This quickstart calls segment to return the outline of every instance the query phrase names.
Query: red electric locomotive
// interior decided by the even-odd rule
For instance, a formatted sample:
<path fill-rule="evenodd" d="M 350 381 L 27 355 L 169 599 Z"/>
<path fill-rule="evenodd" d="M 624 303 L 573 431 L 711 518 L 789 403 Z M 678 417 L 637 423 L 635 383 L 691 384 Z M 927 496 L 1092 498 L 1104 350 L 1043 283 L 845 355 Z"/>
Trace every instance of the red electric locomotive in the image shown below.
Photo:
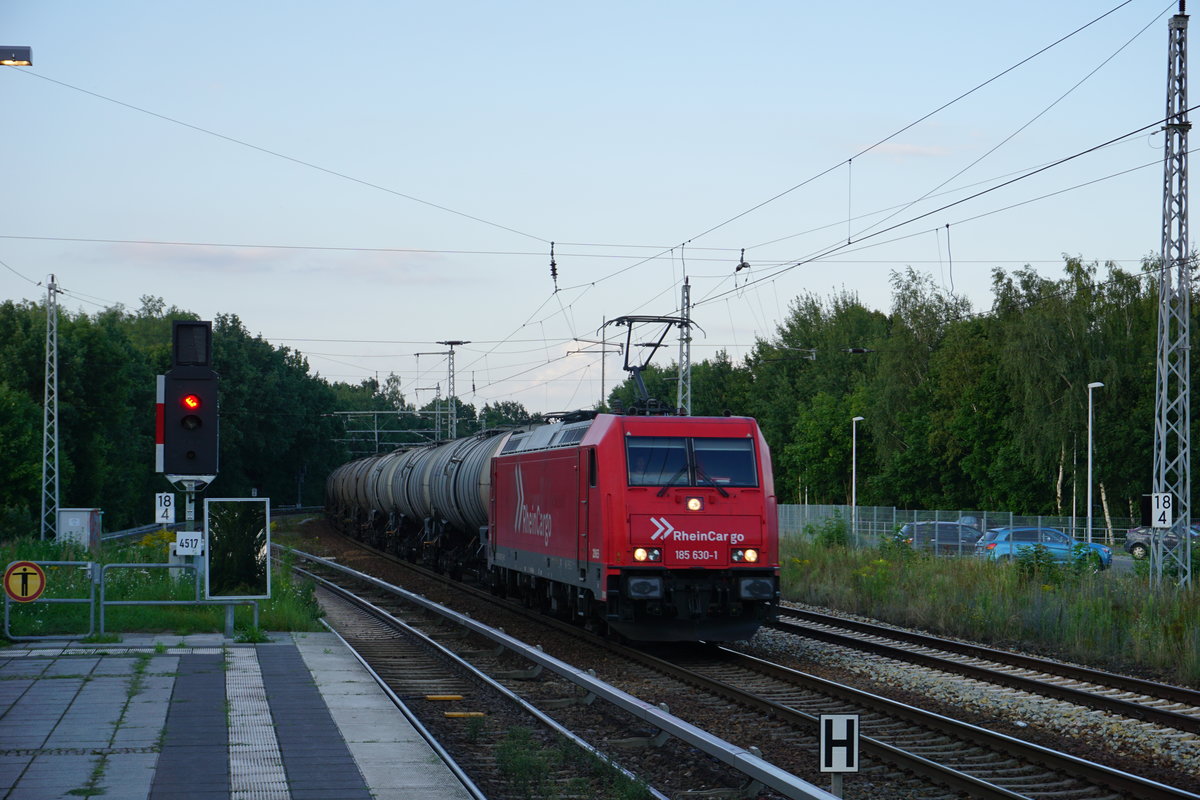
<path fill-rule="evenodd" d="M 746 638 L 776 613 L 778 600 L 778 549 L 777 516 L 768 448 L 754 419 L 740 417 L 628 416 L 580 412 L 553 424 L 398 451 L 343 465 L 330 476 L 327 490 L 332 518 L 396 551 L 454 573 L 474 573 L 500 594 L 519 597 L 555 615 L 600 623 L 632 640 L 728 640 Z"/>
<path fill-rule="evenodd" d="M 493 580 L 506 591 L 544 597 L 551 607 L 587 617 L 601 609 L 609 626 L 629 638 L 663 640 L 729 640 L 749 637 L 775 610 L 778 593 L 777 517 L 768 449 L 753 419 L 733 417 L 601 416 L 591 420 L 544 427 L 513 435 L 491 462 L 492 490 L 486 551 Z"/>

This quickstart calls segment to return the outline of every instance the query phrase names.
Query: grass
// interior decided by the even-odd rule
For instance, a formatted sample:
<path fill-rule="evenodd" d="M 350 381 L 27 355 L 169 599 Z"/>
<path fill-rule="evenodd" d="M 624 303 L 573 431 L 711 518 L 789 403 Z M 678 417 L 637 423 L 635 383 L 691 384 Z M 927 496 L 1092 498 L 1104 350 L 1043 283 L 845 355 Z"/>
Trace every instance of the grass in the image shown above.
<path fill-rule="evenodd" d="M 556 746 L 542 746 L 529 728 L 518 726 L 507 730 L 497 746 L 496 763 L 511 792 L 527 800 L 543 799 L 548 800 L 564 797 L 592 797 L 598 800 L 645 800 L 651 796 L 643 783 L 631 780 L 607 761 L 582 751 L 571 742 L 559 738 Z M 569 771 L 577 773 L 566 785 L 557 788 L 551 777 L 555 771 Z M 473 740 L 483 733 L 483 724 L 468 733 Z"/>
<path fill-rule="evenodd" d="M 89 629 L 89 570 L 79 566 L 46 566 L 46 588 L 41 599 L 84 601 L 72 603 L 12 603 L 10 610 L 10 628 L 13 635 L 85 635 Z M 264 641 L 263 631 L 320 631 L 320 612 L 310 582 L 292 578 L 290 571 L 290 557 L 285 556 L 284 565 L 273 567 L 271 599 L 259 601 L 258 629 L 254 627 L 252 607 L 239 605 L 235 610 L 235 625 L 244 641 Z M 0 568 L 13 561 L 93 561 L 105 564 L 128 563 L 168 563 L 168 545 L 174 541 L 174 533 L 163 530 L 132 541 L 104 542 L 98 558 L 76 545 L 29 539 L 0 541 Z M 216 604 L 191 606 L 108 606 L 105 611 L 105 636 L 88 637 L 92 641 L 118 641 L 113 632 L 169 632 L 177 635 L 224 631 L 224 607 Z M 106 600 L 195 600 L 197 576 L 191 571 L 113 567 L 105 575 Z"/>
<path fill-rule="evenodd" d="M 1153 673 L 1173 682 L 1200 686 L 1200 597 L 1195 589 L 1152 588 L 1143 563 L 1133 573 L 1091 572 L 1082 564 L 1076 567 L 1045 562 L 1035 554 L 1012 563 L 990 563 L 968 558 L 934 557 L 888 541 L 875 548 L 851 549 L 818 533 L 813 536 L 790 538 L 781 543 L 781 577 L 783 596 L 789 600 L 851 612 L 939 634 L 1041 652 L 1104 669 Z"/>

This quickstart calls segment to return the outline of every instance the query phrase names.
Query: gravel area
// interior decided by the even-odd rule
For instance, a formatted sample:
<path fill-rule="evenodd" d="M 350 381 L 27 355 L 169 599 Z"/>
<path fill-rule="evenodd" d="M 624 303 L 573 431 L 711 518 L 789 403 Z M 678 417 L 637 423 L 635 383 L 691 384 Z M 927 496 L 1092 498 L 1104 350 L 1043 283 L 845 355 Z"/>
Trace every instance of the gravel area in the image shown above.
<path fill-rule="evenodd" d="M 1200 740 L 1194 735 L 991 684 L 773 630 L 764 628 L 749 642 L 735 647 L 742 651 L 930 709 L 973 722 L 983 727 L 1060 750 L 1066 738 L 1077 743 L 1069 749 L 1079 756 L 1137 774 L 1150 775 L 1163 782 L 1195 792 L 1200 790 Z"/>

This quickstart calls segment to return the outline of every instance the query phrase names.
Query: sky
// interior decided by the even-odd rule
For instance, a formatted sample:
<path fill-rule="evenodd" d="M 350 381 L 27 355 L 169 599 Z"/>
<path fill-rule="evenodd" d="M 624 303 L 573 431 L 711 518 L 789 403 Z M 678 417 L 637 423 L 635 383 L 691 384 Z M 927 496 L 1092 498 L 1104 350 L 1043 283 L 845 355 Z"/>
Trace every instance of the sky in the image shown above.
<path fill-rule="evenodd" d="M 680 0 L 628 2 L 308 2 L 0 0 L 0 44 L 32 46 L 32 67 L 0 67 L 5 126 L 0 171 L 9 199 L 0 218 L 0 299 L 45 301 L 45 279 L 54 274 L 63 308 L 90 313 L 118 304 L 136 312 L 146 295 L 200 315 L 236 314 L 251 334 L 304 353 L 313 372 L 335 382 L 398 374 L 407 398 L 423 405 L 447 389 L 446 340 L 470 342 L 455 348 L 456 394 L 468 404 L 517 401 L 533 412 L 590 407 L 622 377 L 620 353 L 600 354 L 603 322 L 626 315 L 678 316 L 684 275 L 691 286 L 694 362 L 726 350 L 736 361 L 777 331 L 795 297 L 849 292 L 872 309 L 890 310 L 892 274 L 910 268 L 988 311 L 993 271 L 1029 268 L 1061 278 L 1064 254 L 1133 270 L 1161 248 L 1162 162 L 1171 4 L 1156 0 L 1017 0 L 968 8 L 948 0 L 843 3 Z M 678 356 L 673 332 L 653 362 L 665 367 Z"/>

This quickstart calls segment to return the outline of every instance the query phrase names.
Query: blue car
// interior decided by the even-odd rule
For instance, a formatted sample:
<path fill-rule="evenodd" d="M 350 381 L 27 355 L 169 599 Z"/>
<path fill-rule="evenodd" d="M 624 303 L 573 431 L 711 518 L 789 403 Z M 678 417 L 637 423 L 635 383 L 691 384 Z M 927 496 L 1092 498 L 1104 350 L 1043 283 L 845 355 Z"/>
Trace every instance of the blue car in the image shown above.
<path fill-rule="evenodd" d="M 1112 562 L 1112 549 L 1102 544 L 1078 542 L 1060 530 L 1046 527 L 1001 527 L 988 530 L 975 546 L 975 556 L 992 560 L 1016 558 L 1021 550 L 1039 545 L 1045 548 L 1054 560 L 1061 563 L 1071 563 L 1076 559 L 1076 547 L 1081 547 L 1083 556 L 1090 559 L 1097 569 L 1108 569 Z"/>

